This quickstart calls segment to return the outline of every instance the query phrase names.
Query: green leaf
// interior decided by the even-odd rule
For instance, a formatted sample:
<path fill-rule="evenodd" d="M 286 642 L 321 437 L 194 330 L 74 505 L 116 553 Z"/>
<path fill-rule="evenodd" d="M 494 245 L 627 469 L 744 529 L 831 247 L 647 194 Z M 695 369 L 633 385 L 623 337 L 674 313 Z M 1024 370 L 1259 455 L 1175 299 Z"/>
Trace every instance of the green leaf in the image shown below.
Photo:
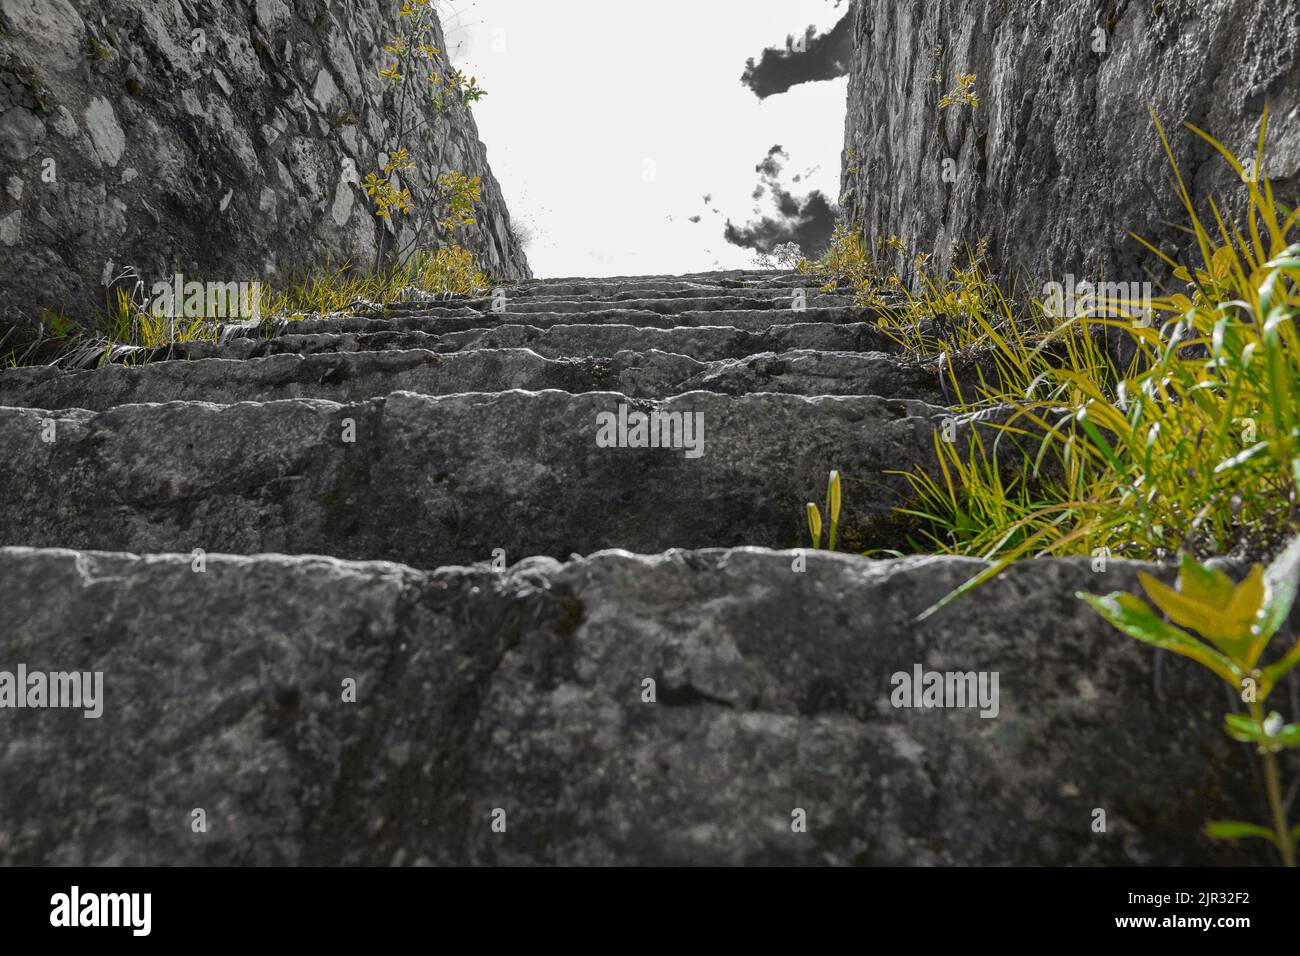
<path fill-rule="evenodd" d="M 1221 573 L 1208 571 L 1185 557 L 1184 568 L 1179 577 L 1179 591 L 1171 588 L 1145 572 L 1138 572 L 1139 580 L 1150 599 L 1177 625 L 1195 630 L 1211 641 L 1223 652 L 1234 658 L 1243 657 L 1253 637 L 1251 628 L 1264 593 L 1262 570 L 1257 566 L 1241 584 L 1234 587 L 1225 574 L 1220 582 L 1210 576 Z M 1208 597 L 1213 603 L 1200 601 L 1186 591 L 1190 586 Z"/>
<path fill-rule="evenodd" d="M 1118 474 L 1123 474 L 1125 469 L 1117 457 L 1110 444 L 1106 441 L 1087 415 L 1088 408 L 1092 403 L 1080 410 L 1076 417 L 1077 422 L 1081 425 L 1085 432 L 1102 454 L 1112 469 Z"/>
<path fill-rule="evenodd" d="M 1248 643 L 1254 632 L 1254 625 L 1263 607 L 1267 591 L 1263 567 L 1255 563 L 1244 579 L 1235 586 L 1228 604 L 1223 609 L 1223 615 L 1229 627 L 1235 629 L 1243 641 Z M 1253 660 L 1246 663 L 1253 664 Z"/>
<path fill-rule="evenodd" d="M 841 485 L 840 476 L 838 470 L 832 470 L 829 476 L 827 490 L 827 512 L 829 520 L 828 550 L 834 551 L 836 547 L 841 506 Z"/>
<path fill-rule="evenodd" d="M 816 504 L 809 502 L 806 506 L 806 513 L 813 549 L 820 549 L 822 526 L 822 520 Z"/>
<path fill-rule="evenodd" d="M 1260 722 L 1248 715 L 1235 713 L 1225 715 L 1225 732 L 1235 740 L 1248 743 L 1255 742 L 1264 734 Z"/>
<path fill-rule="evenodd" d="M 1180 591 L 1193 601 L 1219 608 L 1226 606 L 1231 599 L 1235 585 L 1231 578 L 1221 570 L 1207 568 L 1199 563 L 1188 553 L 1184 551 L 1180 561 L 1178 586 Z"/>
<path fill-rule="evenodd" d="M 1088 603 L 1114 626 L 1135 639 L 1189 658 L 1211 670 L 1235 688 L 1240 687 L 1240 671 L 1228 658 L 1176 627 L 1160 619 L 1145 602 L 1130 593 L 1114 592 L 1104 597 L 1078 592 L 1077 596 Z"/>
<path fill-rule="evenodd" d="M 1273 664 L 1263 668 L 1261 672 L 1260 689 L 1261 700 L 1265 697 L 1289 671 L 1300 665 L 1300 641 L 1297 642 L 1285 655 Z"/>
<path fill-rule="evenodd" d="M 1207 822 L 1204 833 L 1212 839 L 1221 840 L 1234 840 L 1246 838 L 1257 838 L 1264 839 L 1276 845 L 1276 837 L 1272 830 L 1262 825 L 1239 821 L 1220 820 Z"/>
<path fill-rule="evenodd" d="M 1276 752 L 1282 749 L 1300 747 L 1300 725 L 1296 724 L 1282 725 L 1280 716 L 1275 712 L 1269 715 L 1269 721 L 1262 722 L 1243 714 L 1225 714 L 1225 732 L 1236 741 L 1255 744 L 1263 750 Z M 1275 726 L 1269 727 L 1268 722 L 1274 722 Z M 1274 732 L 1268 733 L 1271 728 Z"/>
<path fill-rule="evenodd" d="M 1216 465 L 1213 470 L 1213 474 L 1219 474 L 1241 465 L 1252 459 L 1260 456 L 1271 448 L 1271 443 L 1264 441 L 1255 444 Z"/>

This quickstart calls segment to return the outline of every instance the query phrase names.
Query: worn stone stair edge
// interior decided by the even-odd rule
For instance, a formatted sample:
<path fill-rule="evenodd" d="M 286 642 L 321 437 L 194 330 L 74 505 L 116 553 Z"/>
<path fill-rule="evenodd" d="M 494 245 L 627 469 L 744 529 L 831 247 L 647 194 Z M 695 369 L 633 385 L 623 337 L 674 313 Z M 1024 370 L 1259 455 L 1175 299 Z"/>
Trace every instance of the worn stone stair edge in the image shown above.
<path fill-rule="evenodd" d="M 616 392 L 507 391 L 430 397 L 402 391 L 352 404 L 305 398 L 221 405 L 199 402 L 121 405 L 104 412 L 0 408 L 0 486 L 0 542 L 117 550 L 209 550 L 323 552 L 351 558 L 391 558 L 424 567 L 478 560 L 495 550 L 559 556 L 621 546 L 642 550 L 739 544 L 794 545 L 808 540 L 802 502 L 819 499 L 829 470 L 840 468 L 847 482 L 842 540 L 859 551 L 880 546 L 881 524 L 906 497 L 907 481 L 897 472 L 910 466 L 933 470 L 935 430 L 951 424 L 958 448 L 998 419 L 990 412 L 964 419 L 933 405 L 902 399 L 690 392 L 665 400 L 634 399 Z M 681 416 L 668 422 L 674 447 L 644 447 L 620 431 L 625 416 L 656 411 Z M 506 505 L 524 520 L 496 520 Z"/>
<path fill-rule="evenodd" d="M 269 338 L 240 337 L 220 344 L 200 341 L 183 342 L 152 350 L 147 356 L 149 363 L 217 358 L 244 359 L 284 353 L 306 354 L 415 349 L 424 349 L 442 354 L 485 348 L 528 348 L 547 358 L 605 355 L 624 350 L 641 351 L 651 349 L 684 355 L 703 362 L 742 358 L 766 352 L 821 348 L 830 351 L 898 353 L 898 343 L 870 324 L 797 323 L 753 331 L 717 326 L 659 328 L 612 324 L 595 325 L 563 324 L 544 328 L 523 324 L 441 333 L 418 331 L 286 332 Z"/>
<path fill-rule="evenodd" d="M 423 572 L 387 562 L 355 563 L 315 557 L 208 555 L 200 573 L 191 554 L 145 556 L 0 548 L 0 575 L 10 590 L 8 654 L 33 669 L 102 671 L 106 706 L 99 720 L 69 710 L 9 712 L 0 782 L 2 864 L 623 864 L 634 863 L 1179 865 L 1260 861 L 1263 850 L 1198 838 L 1205 817 L 1250 816 L 1255 801 L 1242 752 L 1199 712 L 1223 707 L 1210 677 L 1182 659 L 1167 659 L 1155 694 L 1152 652 L 1114 631 L 1072 593 L 1132 588 L 1139 568 L 1169 579 L 1173 568 L 1115 560 L 1099 575 L 1086 559 L 1040 559 L 1019 564 L 948 610 L 918 624 L 917 613 L 985 565 L 970 559 L 925 558 L 878 561 L 821 552 L 742 549 L 635 555 L 615 550 L 572 561 L 524 560 L 499 573 L 480 565 Z M 998 715 L 985 718 L 973 707 L 895 707 L 894 691 L 915 671 L 999 675 Z M 197 840 L 187 824 L 200 803 L 219 824 Z M 505 840 L 489 826 L 495 807 L 510 820 Z M 807 813 L 807 833 L 791 832 L 792 810 Z M 341 688 L 356 680 L 357 703 L 343 703 Z M 1095 809 L 1106 811 L 1106 833 L 1094 832 Z"/>
<path fill-rule="evenodd" d="M 0 406 L 107 410 L 118 405 L 193 400 L 222 404 L 301 398 L 356 401 L 396 391 L 441 395 L 521 389 L 532 391 L 555 389 L 576 393 L 615 390 L 630 397 L 662 399 L 696 390 L 736 395 L 761 392 L 813 395 L 878 395 L 942 403 L 946 396 L 936 367 L 905 362 L 886 354 L 813 350 L 760 353 L 743 358 L 701 362 L 684 355 L 652 349 L 644 351 L 621 350 L 600 358 L 547 358 L 528 348 L 486 348 L 442 354 L 424 350 L 393 350 L 304 355 L 289 353 L 240 360 L 218 358 L 128 366 L 113 364 L 78 372 L 42 367 L 0 371 Z"/>

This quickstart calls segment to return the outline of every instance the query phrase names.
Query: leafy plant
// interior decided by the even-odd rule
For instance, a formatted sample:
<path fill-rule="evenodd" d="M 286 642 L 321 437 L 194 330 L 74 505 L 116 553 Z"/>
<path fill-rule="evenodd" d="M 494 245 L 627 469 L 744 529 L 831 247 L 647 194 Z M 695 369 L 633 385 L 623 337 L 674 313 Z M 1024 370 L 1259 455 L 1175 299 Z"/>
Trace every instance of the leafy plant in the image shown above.
<path fill-rule="evenodd" d="M 818 260 L 802 260 L 797 267 L 800 273 L 819 276 L 824 280 L 821 291 L 830 293 L 840 288 L 847 288 L 857 293 L 871 284 L 879 276 L 876 264 L 869 254 L 865 240 L 860 230 L 851 227 L 843 222 L 837 222 L 834 228 L 831 240 L 824 255 Z"/>
<path fill-rule="evenodd" d="M 407 147 L 427 134 L 432 118 L 420 107 L 422 102 L 430 105 L 438 118 L 455 108 L 467 111 L 486 94 L 475 79 L 450 66 L 431 42 L 436 34 L 432 0 L 403 0 L 397 14 L 397 32 L 382 48 L 387 57 L 376 73 L 390 82 L 392 103 L 385 111 L 390 146 L 379 169 L 366 175 L 363 186 L 377 219 L 382 221 L 376 249 L 375 272 L 388 262 L 401 262 L 424 245 L 426 233 L 435 225 L 448 234 L 474 222 L 471 205 L 481 199 L 480 180 L 442 166 L 452 138 L 440 135 L 430 155 L 414 156 Z M 393 213 L 412 218 L 401 248 L 387 249 Z"/>
<path fill-rule="evenodd" d="M 406 216 L 414 206 L 409 188 L 399 188 L 394 179 L 394 174 L 415 169 L 404 147 L 399 149 L 389 156 L 381 171 L 381 176 L 371 173 L 367 175 L 363 183 L 363 191 L 375 202 L 375 216 L 387 220 L 394 210 Z"/>
<path fill-rule="evenodd" d="M 974 91 L 974 86 L 978 77 L 974 74 L 959 74 L 954 77 L 954 86 L 950 91 L 942 96 L 939 102 L 940 109 L 945 109 L 954 105 L 968 105 L 976 109 L 979 104 L 978 98 Z"/>
<path fill-rule="evenodd" d="M 829 518 L 828 540 L 826 550 L 834 551 L 836 547 L 841 506 L 841 480 L 838 470 L 832 470 L 829 475 L 826 494 L 826 512 Z M 821 539 L 823 526 L 821 513 L 815 503 L 809 502 L 805 508 L 813 549 L 821 549 Z"/>
<path fill-rule="evenodd" d="M 1220 677 L 1240 695 L 1248 711 L 1225 716 L 1225 731 L 1235 740 L 1253 744 L 1263 764 L 1271 827 L 1235 821 L 1211 821 L 1205 832 L 1215 839 L 1262 838 L 1274 844 L 1285 866 L 1294 866 L 1300 828 L 1288 829 L 1276 754 L 1285 749 L 1300 747 L 1300 724 L 1285 724 L 1278 711 L 1265 712 L 1265 701 L 1283 678 L 1300 664 L 1300 639 L 1267 666 L 1261 661 L 1272 640 L 1287 621 L 1300 583 L 1300 541 L 1298 537 L 1267 570 L 1257 563 L 1242 581 L 1236 584 L 1222 571 L 1205 567 L 1184 553 L 1175 589 L 1140 571 L 1139 581 L 1155 609 L 1136 595 L 1120 592 L 1099 596 L 1081 592 L 1077 594 L 1119 630 L 1145 643 L 1191 659 Z"/>
<path fill-rule="evenodd" d="M 443 213 L 438 223 L 450 232 L 461 227 L 474 224 L 475 220 L 472 214 L 474 203 L 481 201 L 481 177 L 468 177 L 456 171 L 447 171 L 438 176 L 437 185 Z"/>

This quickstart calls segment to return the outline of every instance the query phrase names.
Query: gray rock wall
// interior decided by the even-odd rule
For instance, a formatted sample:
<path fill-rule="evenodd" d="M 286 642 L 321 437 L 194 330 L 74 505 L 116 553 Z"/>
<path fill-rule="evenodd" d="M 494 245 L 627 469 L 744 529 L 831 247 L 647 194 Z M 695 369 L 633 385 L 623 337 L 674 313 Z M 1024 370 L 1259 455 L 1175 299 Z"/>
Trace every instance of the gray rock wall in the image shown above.
<path fill-rule="evenodd" d="M 0 231 L 0 299 L 12 315 L 65 306 L 78 319 L 104 300 L 104 281 L 133 266 L 149 284 L 176 271 L 217 281 L 268 280 L 300 267 L 347 261 L 370 266 L 380 233 L 359 182 L 377 165 L 394 109 L 394 84 L 377 76 L 395 21 L 396 4 L 378 0 L 0 0 Z M 459 231 L 454 239 L 475 252 L 485 268 L 503 278 L 528 277 L 527 259 L 510 233 L 508 212 L 471 115 L 456 108 L 440 118 L 426 107 L 431 124 L 410 150 L 417 163 L 431 157 L 433 143 L 444 142 L 449 166 L 483 181 L 483 201 L 475 208 L 477 223 Z M 443 47 L 440 28 L 433 45 Z"/>
<path fill-rule="evenodd" d="M 856 0 L 855 49 L 849 87 L 843 179 L 845 212 L 873 235 L 908 237 L 946 263 L 953 251 L 988 235 L 991 262 L 1002 271 L 1024 268 L 1040 282 L 1050 275 L 1099 273 L 1119 281 L 1140 281 L 1144 264 L 1162 276 L 1165 268 L 1128 237 L 1130 231 L 1173 249 L 1181 240 L 1169 223 L 1185 223 L 1148 105 L 1154 106 L 1193 193 L 1241 197 L 1244 190 L 1223 161 L 1181 125 L 1189 120 L 1218 138 L 1243 159 L 1253 154 L 1262 109 L 1270 104 L 1270 160 L 1264 166 L 1279 196 L 1295 204 L 1300 157 L 1300 4 L 1229 0 L 1049 0 Z M 961 73 L 974 73 L 978 107 L 938 105 Z M 954 182 L 944 181 L 945 159 L 953 159 Z"/>

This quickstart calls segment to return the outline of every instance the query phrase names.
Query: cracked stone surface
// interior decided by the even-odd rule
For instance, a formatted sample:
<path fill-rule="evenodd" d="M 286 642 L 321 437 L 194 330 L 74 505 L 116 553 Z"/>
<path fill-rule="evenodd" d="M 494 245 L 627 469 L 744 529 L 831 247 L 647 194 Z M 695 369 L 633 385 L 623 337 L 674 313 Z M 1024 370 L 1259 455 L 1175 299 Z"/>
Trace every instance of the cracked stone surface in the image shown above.
<path fill-rule="evenodd" d="M 387 84 L 372 62 L 393 31 L 395 8 L 380 0 L 320 0 L 309 3 L 215 1 L 200 4 L 129 0 L 5 0 L 6 58 L 0 69 L 0 173 L 18 173 L 42 184 L 14 201 L 20 217 L 5 220 L 6 263 L 0 277 L 0 325 L 31 322 L 45 307 L 90 324 L 104 301 L 104 279 L 133 266 L 147 288 L 181 270 L 185 275 L 225 282 L 282 274 L 334 262 L 373 262 L 380 232 L 359 182 L 378 162 L 392 108 L 382 98 Z M 417 156 L 444 143 L 461 173 L 483 179 L 474 224 L 458 230 L 455 240 L 475 253 L 484 268 L 508 282 L 532 275 L 471 114 L 455 109 L 438 116 L 430 105 L 419 107 L 430 124 L 407 145 Z M 206 52 L 195 53 L 190 38 L 201 29 Z M 439 25 L 431 44 L 447 47 Z M 98 210 L 117 206 L 122 214 L 105 217 Z M 54 161 L 55 179 L 46 180 L 47 160 Z"/>
<path fill-rule="evenodd" d="M 822 500 L 830 468 L 845 475 L 840 549 L 896 548 L 906 530 L 893 509 L 908 501 L 907 467 L 934 475 L 935 441 L 949 435 L 961 453 L 1008 409 L 955 417 L 935 365 L 917 365 L 865 310 L 827 296 L 790 307 L 808 277 L 768 271 L 608 279 L 568 278 L 511 285 L 500 308 L 488 299 L 406 303 L 385 311 L 278 323 L 128 355 L 132 365 L 0 369 L 0 669 L 103 672 L 103 715 L 89 720 L 76 710 L 0 710 L 0 864 L 958 864 L 1169 865 L 1260 862 L 1259 847 L 1214 844 L 1199 834 L 1206 818 L 1258 818 L 1261 800 L 1243 750 L 1220 732 L 1225 692 L 1190 664 L 1157 657 L 1100 620 L 1074 592 L 1131 589 L 1138 565 L 1067 560 L 1027 561 L 923 622 L 917 616 L 985 566 L 970 559 L 875 559 L 790 549 L 808 543 L 803 503 Z M 597 423 L 620 408 L 703 418 L 701 456 L 684 448 L 601 447 Z M 893 678 L 916 670 L 999 678 L 997 709 L 893 707 Z M 965 355 L 955 369 L 964 389 L 987 370 Z M 195 809 L 205 812 L 207 833 L 190 828 Z"/>
<path fill-rule="evenodd" d="M 941 0 L 905 5 L 891 0 L 854 0 L 854 50 L 850 66 L 841 206 L 870 235 L 907 237 L 913 252 L 930 252 L 940 270 L 985 236 L 992 270 L 1042 281 L 1069 272 L 1094 280 L 1144 281 L 1154 260 L 1128 235 L 1131 231 L 1183 262 L 1174 250 L 1195 253 L 1162 144 L 1147 107 L 1152 106 L 1169 138 L 1174 157 L 1197 197 L 1214 196 L 1234 219 L 1243 211 L 1246 195 L 1232 167 L 1182 125 L 1190 121 L 1243 156 L 1252 155 L 1264 107 L 1270 107 L 1268 171 L 1275 193 L 1293 205 L 1300 190 L 1300 18 L 1293 3 L 1280 8 L 1247 0 L 1096 4 L 1091 0 L 991 3 L 981 0 Z M 979 106 L 938 106 L 957 74 L 974 74 Z"/>
<path fill-rule="evenodd" d="M 966 559 L 879 561 L 824 553 L 747 549 L 668 552 L 651 557 L 611 551 L 566 563 L 531 558 L 501 572 L 481 566 L 422 572 L 391 563 L 351 563 L 316 557 L 208 555 L 201 574 L 188 554 L 147 556 L 0 548 L 0 579 L 6 582 L 6 649 L 33 668 L 103 671 L 104 715 L 25 710 L 8 713 L 0 772 L 0 862 L 80 864 L 1182 864 L 1242 862 L 1249 852 L 1196 835 L 1203 818 L 1248 816 L 1256 802 L 1242 753 L 1207 718 L 1223 709 L 1222 690 L 1193 666 L 1171 658 L 1156 683 L 1150 653 L 1114 632 L 1071 594 L 1132 586 L 1137 565 L 1116 561 L 1101 575 L 1079 560 L 1030 561 L 922 624 L 914 616 L 978 568 Z M 999 718 L 982 720 L 974 710 L 892 708 L 890 676 L 920 664 L 932 669 L 998 671 L 1002 687 Z M 208 833 L 191 832 L 192 808 L 206 810 Z M 806 811 L 807 833 L 791 832 L 794 810 Z M 506 833 L 490 829 L 495 809 L 506 811 Z M 1106 810 L 1106 833 L 1092 831 L 1095 808 Z M 356 703 L 342 702 L 344 679 L 357 684 Z"/>

